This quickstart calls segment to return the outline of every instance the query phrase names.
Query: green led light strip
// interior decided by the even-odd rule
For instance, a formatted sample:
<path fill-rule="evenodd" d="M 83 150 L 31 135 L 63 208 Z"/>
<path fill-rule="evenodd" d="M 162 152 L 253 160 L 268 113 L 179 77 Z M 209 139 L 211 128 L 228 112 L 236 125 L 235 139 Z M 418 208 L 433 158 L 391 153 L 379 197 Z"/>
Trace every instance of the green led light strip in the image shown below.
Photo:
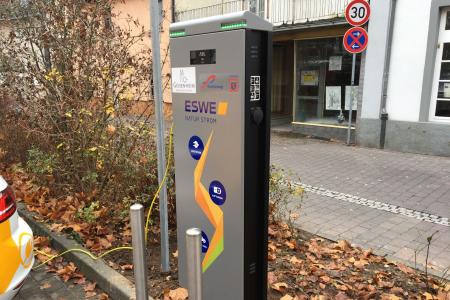
<path fill-rule="evenodd" d="M 228 30 L 240 28 L 247 27 L 247 23 L 245 21 L 242 21 L 235 23 L 221 24 L 221 29 L 224 30 Z"/>
<path fill-rule="evenodd" d="M 184 31 L 173 31 L 175 32 L 170 32 L 169 36 L 172 37 L 176 37 L 185 36 L 186 34 L 186 32 Z"/>

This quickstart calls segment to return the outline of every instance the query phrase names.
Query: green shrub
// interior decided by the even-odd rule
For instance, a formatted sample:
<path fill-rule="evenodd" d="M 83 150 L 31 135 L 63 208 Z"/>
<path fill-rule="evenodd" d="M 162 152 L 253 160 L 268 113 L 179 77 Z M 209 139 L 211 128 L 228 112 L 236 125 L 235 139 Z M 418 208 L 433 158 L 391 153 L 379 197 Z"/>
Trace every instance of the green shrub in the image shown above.
<path fill-rule="evenodd" d="M 127 210 L 125 197 L 148 204 L 157 188 L 156 148 L 154 129 L 150 122 L 152 107 L 149 101 L 152 63 L 150 49 L 141 46 L 148 34 L 144 27 L 130 17 L 120 16 L 118 10 L 112 9 L 116 2 L 109 0 L 98 0 L 91 3 L 77 0 L 36 0 L 30 2 L 26 10 L 35 11 L 32 18 L 11 19 L 11 34 L 0 35 L 1 90 L 15 101 L 8 106 L 11 118 L 6 124 L 20 124 L 21 132 L 12 128 L 5 131 L 0 123 L 0 157 L 5 161 L 14 155 L 14 147 L 22 144 L 26 155 L 17 157 L 34 173 L 45 178 L 52 177 L 52 184 L 59 187 L 58 192 L 79 194 L 103 206 L 111 207 L 112 214 Z M 175 220 L 173 184 L 169 186 L 169 211 Z M 117 26 L 108 20 L 120 19 L 128 24 Z M 138 102 L 147 104 L 137 114 L 135 106 Z M 0 93 L 0 106 L 4 117 L 5 105 Z M 173 183 L 173 179 L 169 178 L 169 183 Z"/>
<path fill-rule="evenodd" d="M 100 208 L 100 205 L 98 201 L 95 201 L 90 203 L 90 205 L 83 208 L 80 208 L 75 215 L 75 217 L 85 222 L 90 223 L 90 224 L 95 222 L 97 218 L 96 213 L 95 215 L 96 211 Z"/>
<path fill-rule="evenodd" d="M 55 155 L 45 153 L 39 149 L 34 147 L 28 151 L 28 158 L 26 164 L 27 168 L 33 173 L 39 175 L 52 175 L 54 170 L 55 162 L 56 158 Z"/>
<path fill-rule="evenodd" d="M 291 225 L 292 221 L 298 218 L 298 212 L 300 211 L 304 194 L 304 189 L 295 184 L 295 182 L 300 182 L 300 179 L 292 173 L 274 165 L 271 165 L 270 169 L 269 188 L 269 218 L 271 222 L 282 222 L 287 221 Z"/>

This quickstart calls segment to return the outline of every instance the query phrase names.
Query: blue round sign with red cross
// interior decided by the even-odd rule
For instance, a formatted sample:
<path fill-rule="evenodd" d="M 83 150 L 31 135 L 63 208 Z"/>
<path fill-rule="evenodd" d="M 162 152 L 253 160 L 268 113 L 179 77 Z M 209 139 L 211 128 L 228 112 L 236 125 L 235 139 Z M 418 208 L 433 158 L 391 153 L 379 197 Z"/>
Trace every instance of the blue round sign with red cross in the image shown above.
<path fill-rule="evenodd" d="M 363 52 L 367 48 L 368 42 L 368 34 L 366 30 L 360 27 L 356 27 L 349 29 L 345 34 L 343 40 L 344 48 L 349 52 L 354 54 Z"/>

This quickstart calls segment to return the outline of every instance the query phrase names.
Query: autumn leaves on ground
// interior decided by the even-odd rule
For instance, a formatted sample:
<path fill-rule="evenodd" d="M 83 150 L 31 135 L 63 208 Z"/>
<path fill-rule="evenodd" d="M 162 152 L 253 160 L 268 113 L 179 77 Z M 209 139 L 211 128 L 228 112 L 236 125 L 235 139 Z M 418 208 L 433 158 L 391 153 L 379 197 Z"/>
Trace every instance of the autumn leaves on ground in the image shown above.
<path fill-rule="evenodd" d="M 371 250 L 352 247 L 347 241 L 333 242 L 298 231 L 284 224 L 272 224 L 269 229 L 269 299 L 297 300 L 304 299 L 425 299 L 450 300 L 450 284 L 443 279 L 428 277 L 400 263 L 389 262 L 384 258 L 373 254 Z M 37 220 L 45 223 L 54 231 L 61 232 L 81 243 L 93 253 L 98 254 L 114 247 L 122 245 L 130 245 L 131 235 L 128 217 L 114 217 L 106 207 L 94 207 L 90 213 L 95 222 L 89 222 L 88 218 L 79 216 L 89 201 L 81 194 L 58 196 L 53 195 L 50 188 L 35 184 L 30 176 L 19 168 L 4 168 L 0 171 L 13 184 L 18 199 L 26 204 L 27 209 L 38 214 Z M 177 300 L 186 299 L 187 291 L 178 287 L 176 269 L 176 249 L 173 250 L 172 274 L 164 276 L 158 272 L 158 260 L 148 267 L 160 280 L 152 283 L 152 296 L 158 299 Z M 87 296 L 94 294 L 95 284 L 86 282 L 84 276 L 77 271 L 77 266 L 60 258 L 47 263 L 49 272 L 55 272 L 65 281 L 71 279 L 76 284 L 84 284 Z M 131 252 L 104 258 L 110 266 L 132 278 Z M 36 255 L 40 262 L 57 253 L 51 248 L 47 238 L 37 237 L 35 241 L 36 248 L 42 253 Z M 158 230 L 153 228 L 150 234 L 151 239 L 155 244 L 158 239 Z"/>

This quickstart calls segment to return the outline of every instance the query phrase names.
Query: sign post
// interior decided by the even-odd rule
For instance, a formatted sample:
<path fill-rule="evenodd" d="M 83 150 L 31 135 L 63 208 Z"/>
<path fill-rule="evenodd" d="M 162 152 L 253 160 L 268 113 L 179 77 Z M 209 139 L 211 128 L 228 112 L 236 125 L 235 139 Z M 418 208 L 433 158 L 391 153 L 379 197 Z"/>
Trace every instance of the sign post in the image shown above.
<path fill-rule="evenodd" d="M 351 94 L 349 104 L 349 116 L 347 136 L 347 145 L 350 145 L 351 141 L 352 118 L 353 108 L 353 104 L 355 93 L 355 82 L 356 60 L 356 54 L 361 53 L 366 50 L 368 43 L 368 35 L 366 30 L 361 27 L 353 27 L 346 32 L 343 39 L 344 47 L 348 52 L 353 54 L 352 61 L 351 88 Z M 347 5 L 345 17 L 348 23 L 353 26 L 361 26 L 367 23 L 370 17 L 371 10 L 368 2 L 364 0 L 354 0 Z"/>
<path fill-rule="evenodd" d="M 153 75 L 153 82 L 156 124 L 157 134 L 157 156 L 158 178 L 158 183 L 161 184 L 164 177 L 166 163 L 165 156 L 165 137 L 163 105 L 162 85 L 161 66 L 160 43 L 160 8 L 157 0 L 150 0 L 151 29 L 152 51 L 153 67 L 152 65 Z M 166 272 L 170 271 L 169 254 L 168 214 L 167 194 L 166 183 L 164 182 L 159 195 L 160 224 L 161 242 L 161 263 L 162 271 Z"/>

